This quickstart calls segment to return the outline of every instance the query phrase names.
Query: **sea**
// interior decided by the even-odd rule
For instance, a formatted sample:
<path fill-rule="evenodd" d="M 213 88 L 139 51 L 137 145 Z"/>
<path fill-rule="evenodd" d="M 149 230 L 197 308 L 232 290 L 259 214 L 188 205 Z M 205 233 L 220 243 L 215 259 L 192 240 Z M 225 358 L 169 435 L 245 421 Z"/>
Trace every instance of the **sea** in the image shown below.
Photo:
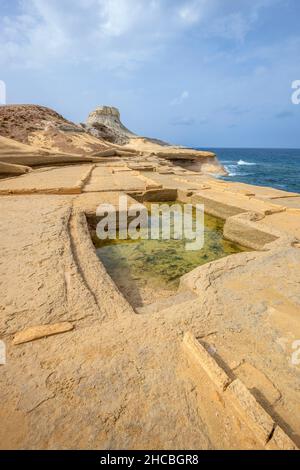
<path fill-rule="evenodd" d="M 268 186 L 291 192 L 300 192 L 300 149 L 284 149 L 226 148 L 208 148 L 204 150 L 209 150 L 217 154 L 218 159 L 228 171 L 228 176 L 221 178 L 230 181 L 236 181 L 261 186 Z"/>

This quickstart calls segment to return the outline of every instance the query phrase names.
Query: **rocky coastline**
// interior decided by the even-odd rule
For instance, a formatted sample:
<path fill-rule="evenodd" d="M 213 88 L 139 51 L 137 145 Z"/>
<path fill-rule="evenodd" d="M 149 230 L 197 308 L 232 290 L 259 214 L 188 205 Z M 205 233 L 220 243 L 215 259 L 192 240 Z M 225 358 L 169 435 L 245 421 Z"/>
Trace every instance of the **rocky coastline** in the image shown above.
<path fill-rule="evenodd" d="M 3 405 L 0 410 L 0 448 L 18 449 L 297 449 L 300 445 L 299 399 L 300 377 L 296 343 L 300 336 L 300 194 L 220 180 L 213 176 L 226 173 L 215 154 L 183 148 L 133 134 L 121 122 L 117 108 L 100 107 L 91 113 L 86 124 L 73 124 L 48 108 L 22 105 L 0 107 L 0 272 L 1 292 L 0 338 L 6 349 L 6 362 L 0 365 L 0 397 Z M 155 299 L 138 313 L 117 287 L 96 255 L 89 228 L 100 203 L 110 203 L 118 209 L 119 194 L 126 194 L 132 202 L 163 201 L 174 200 L 204 204 L 206 213 L 224 220 L 224 238 L 250 249 L 200 266 L 181 277 L 179 289 L 166 299 Z"/>

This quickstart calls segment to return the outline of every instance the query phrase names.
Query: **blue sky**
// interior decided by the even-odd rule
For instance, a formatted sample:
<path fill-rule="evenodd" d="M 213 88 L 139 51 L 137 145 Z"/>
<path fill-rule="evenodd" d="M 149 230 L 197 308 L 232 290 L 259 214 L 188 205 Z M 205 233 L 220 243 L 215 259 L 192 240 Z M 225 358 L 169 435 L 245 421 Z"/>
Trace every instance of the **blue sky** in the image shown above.
<path fill-rule="evenodd" d="M 291 83 L 300 78 L 300 0 L 0 0 L 0 79 L 6 82 L 8 103 L 34 103 L 49 106 L 73 121 L 83 122 L 92 109 L 101 104 L 118 106 L 124 124 L 137 133 L 184 145 L 210 147 L 289 147 L 300 148 L 300 105 L 293 105 Z"/>

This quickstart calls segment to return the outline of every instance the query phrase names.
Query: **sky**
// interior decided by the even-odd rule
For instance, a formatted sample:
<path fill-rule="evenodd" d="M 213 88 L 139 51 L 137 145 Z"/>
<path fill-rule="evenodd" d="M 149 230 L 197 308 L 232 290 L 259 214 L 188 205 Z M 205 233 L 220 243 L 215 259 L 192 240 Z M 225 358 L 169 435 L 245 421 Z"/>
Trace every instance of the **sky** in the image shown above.
<path fill-rule="evenodd" d="M 123 124 L 138 134 L 162 139 L 173 143 L 198 147 L 277 147 L 300 148 L 300 106 L 292 103 L 292 82 L 300 79 L 300 0 L 0 0 L 0 79 L 6 83 L 7 103 L 33 103 L 51 107 L 74 122 L 85 122 L 90 111 L 100 104 L 119 107 Z"/>

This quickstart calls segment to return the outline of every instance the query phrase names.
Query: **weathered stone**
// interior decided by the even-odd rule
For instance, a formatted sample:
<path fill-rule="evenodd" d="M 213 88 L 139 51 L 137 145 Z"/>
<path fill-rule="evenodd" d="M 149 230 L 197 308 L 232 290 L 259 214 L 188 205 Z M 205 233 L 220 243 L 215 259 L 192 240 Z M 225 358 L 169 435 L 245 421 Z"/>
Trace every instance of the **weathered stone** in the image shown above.
<path fill-rule="evenodd" d="M 19 175 L 27 173 L 32 170 L 31 169 L 29 166 L 20 165 L 9 163 L 5 163 L 0 161 L 0 174 L 6 174 Z"/>
<path fill-rule="evenodd" d="M 227 388 L 231 381 L 230 377 L 226 373 L 217 363 L 214 359 L 194 336 L 189 332 L 184 335 L 183 344 L 184 348 L 198 367 L 200 366 L 206 373 L 220 391 L 223 391 Z"/>
<path fill-rule="evenodd" d="M 0 181 L 0 194 L 32 194 L 36 193 L 47 194 L 76 194 L 80 193 L 94 166 L 92 165 L 74 165 L 73 166 L 59 168 L 41 169 L 19 177 Z"/>
<path fill-rule="evenodd" d="M 262 442 L 264 445 L 268 442 L 275 425 L 274 421 L 271 417 L 257 401 L 255 398 L 243 383 L 239 379 L 235 379 L 228 387 L 225 393 L 227 398 L 230 400 L 232 405 L 247 425 Z"/>
<path fill-rule="evenodd" d="M 272 437 L 268 443 L 267 442 L 266 449 L 269 450 L 299 450 L 295 443 L 292 440 L 279 426 L 276 426 Z"/>
<path fill-rule="evenodd" d="M 17 345 L 29 342 L 46 337 L 70 331 L 74 328 L 73 324 L 69 322 L 63 322 L 61 323 L 52 324 L 44 325 L 40 325 L 28 328 L 15 334 L 13 341 L 13 345 Z"/>
<path fill-rule="evenodd" d="M 297 383 L 299 369 L 290 364 L 294 338 L 300 338 L 299 306 L 300 250 L 297 246 L 300 235 L 299 197 L 284 192 L 220 181 L 204 174 L 204 170 L 215 157 L 197 154 L 203 173 L 188 171 L 182 166 L 192 164 L 190 159 L 168 160 L 153 154 L 160 151 L 177 152 L 161 142 L 131 136 L 126 147 L 110 144 L 81 132 L 74 135 L 69 128 L 67 135 L 71 145 L 78 139 L 77 151 L 84 154 L 105 150 L 96 168 L 90 165 L 35 169 L 28 175 L 2 180 L 0 185 L 20 191 L 19 195 L 0 195 L 0 267 L 1 301 L 0 330 L 1 340 L 7 342 L 7 362 L 1 366 L 0 410 L 0 448 L 169 448 L 232 449 L 289 448 L 294 446 L 278 429 L 270 433 L 269 418 L 266 424 L 257 408 L 260 402 L 266 412 L 270 409 L 286 423 L 291 437 L 300 434 L 298 390 L 290 385 Z M 241 253 L 200 266 L 185 276 L 179 294 L 168 293 L 165 301 L 156 302 L 163 289 L 160 285 L 149 294 L 150 304 L 143 307 L 139 316 L 120 292 L 97 257 L 88 228 L 86 216 L 96 224 L 96 210 L 99 203 L 110 203 L 117 207 L 119 195 L 132 190 L 130 202 L 150 200 L 154 202 L 180 199 L 185 202 L 201 202 L 206 196 L 205 209 L 227 218 L 239 212 L 246 222 L 234 230 L 238 242 L 242 241 L 250 221 L 254 230 L 279 237 L 262 252 L 254 251 Z M 50 128 L 29 136 L 31 145 L 21 149 L 18 144 L 2 155 L 10 159 L 13 155 L 48 161 L 64 130 Z M 9 340 L 15 332 L 25 333 L 29 325 L 49 326 L 67 321 L 78 326 L 71 335 L 55 334 L 50 340 L 34 341 L 37 337 L 31 333 L 32 342 L 25 347 L 13 347 Z M 191 367 L 187 367 L 178 351 L 182 331 L 196 331 L 218 351 L 213 356 L 202 346 L 184 346 Z M 240 376 L 248 388 L 247 399 L 229 393 L 226 378 L 222 380 L 222 362 L 235 365 L 234 376 Z M 149 163 L 156 169 L 149 181 L 141 177 Z M 250 363 L 273 384 L 274 388 L 251 368 L 237 365 Z M 51 154 L 34 148 L 39 143 L 45 143 Z M 86 191 L 84 194 L 59 195 L 63 191 Z M 35 190 L 53 192 L 53 195 L 31 194 Z M 133 293 L 135 302 L 142 302 L 138 291 Z M 152 190 L 145 190 L 154 183 L 159 186 Z M 250 392 L 258 401 L 254 406 Z M 201 199 L 192 200 L 198 192 Z M 187 155 L 191 150 L 181 149 Z M 167 168 L 168 174 L 159 173 Z"/>
<path fill-rule="evenodd" d="M 130 131 L 121 123 L 119 110 L 115 107 L 103 106 L 99 106 L 93 111 L 89 114 L 86 125 L 86 129 L 94 136 L 108 139 L 112 142 L 121 144 L 127 142 L 134 134 Z"/>

